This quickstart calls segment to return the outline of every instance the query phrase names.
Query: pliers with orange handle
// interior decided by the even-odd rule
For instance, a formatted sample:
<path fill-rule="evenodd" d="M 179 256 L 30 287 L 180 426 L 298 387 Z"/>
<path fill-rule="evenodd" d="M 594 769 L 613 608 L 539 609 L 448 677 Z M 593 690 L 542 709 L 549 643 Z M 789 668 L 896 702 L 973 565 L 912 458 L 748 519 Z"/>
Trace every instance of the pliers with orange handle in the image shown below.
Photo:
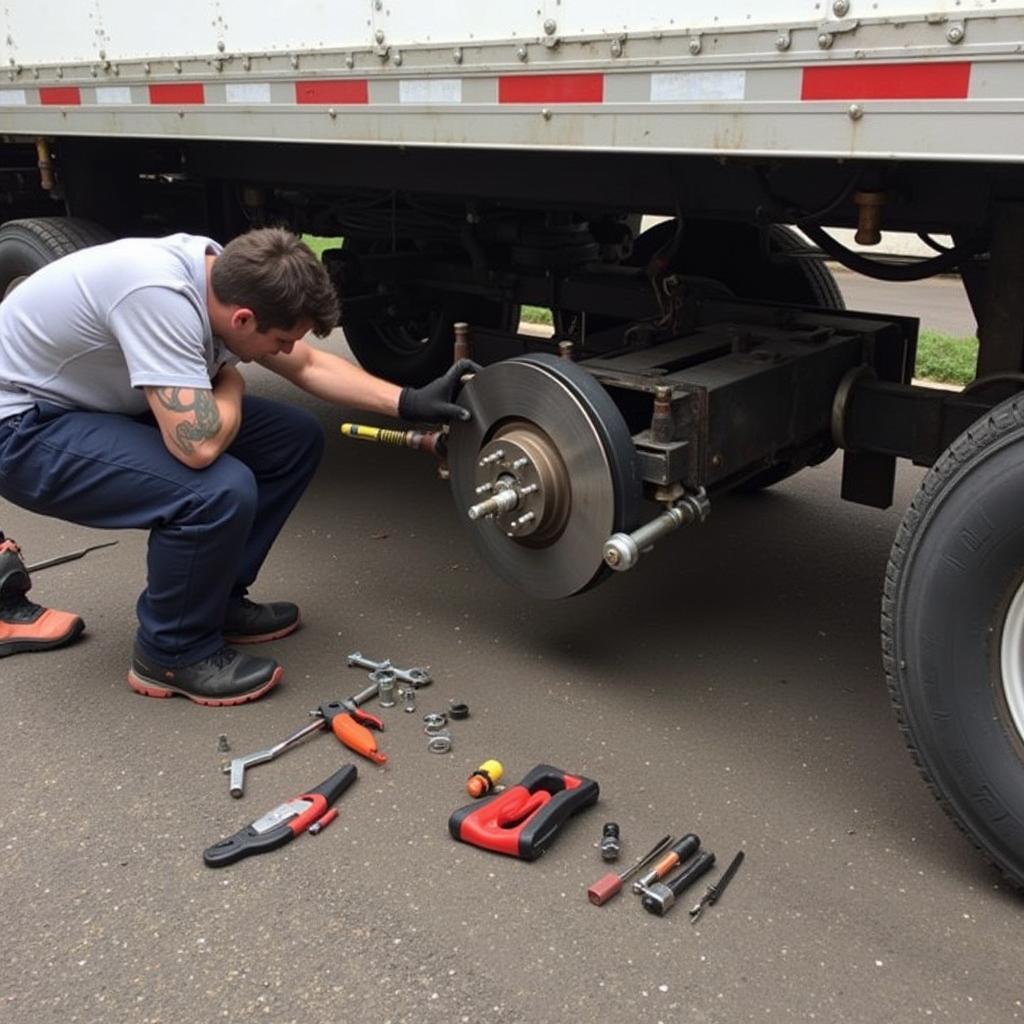
<path fill-rule="evenodd" d="M 384 731 L 384 725 L 380 718 L 360 709 L 353 699 L 347 699 L 323 704 L 316 711 L 310 712 L 311 715 L 322 719 L 325 726 L 330 728 L 339 741 L 356 753 L 378 764 L 384 764 L 387 760 L 387 755 L 378 751 L 375 737 L 370 730 Z"/>

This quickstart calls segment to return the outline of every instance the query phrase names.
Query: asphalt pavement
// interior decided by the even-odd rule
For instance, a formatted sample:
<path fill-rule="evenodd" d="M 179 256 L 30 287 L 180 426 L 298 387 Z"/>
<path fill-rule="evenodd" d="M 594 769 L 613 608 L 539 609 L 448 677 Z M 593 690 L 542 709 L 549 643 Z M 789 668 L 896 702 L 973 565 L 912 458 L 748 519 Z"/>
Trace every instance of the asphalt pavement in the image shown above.
<path fill-rule="evenodd" d="M 628 573 L 571 600 L 535 603 L 496 579 L 476 557 L 448 492 L 425 455 L 341 439 L 337 425 L 346 417 L 256 369 L 248 374 L 253 392 L 301 402 L 319 414 L 330 441 L 322 468 L 268 560 L 252 597 L 300 601 L 302 631 L 260 649 L 285 664 L 285 683 L 257 704 L 223 710 L 137 696 L 126 685 L 135 598 L 144 583 L 146 536 L 121 532 L 117 546 L 37 575 L 34 598 L 83 613 L 89 631 L 70 649 L 1 660 L 5 780 L 1 795 L 3 907 L 8 922 L 0 960 L 0 1019 L 16 1024 L 254 1021 L 295 1022 L 566 1022 L 910 1021 L 1009 1022 L 1024 1017 L 1019 968 L 1023 905 L 949 822 L 916 773 L 891 714 L 879 657 L 879 596 L 891 537 L 923 473 L 902 466 L 895 507 L 883 512 L 840 503 L 838 458 L 754 497 L 722 499 L 705 526 L 679 532 Z M 358 781 L 339 803 L 340 818 L 321 834 L 218 871 L 203 866 L 202 850 L 351 760 L 332 737 L 322 734 L 249 775 L 243 800 L 231 800 L 216 743 L 224 732 L 235 755 L 266 747 L 306 721 L 307 709 L 361 689 L 366 675 L 345 665 L 352 649 L 432 668 L 436 682 L 419 693 L 419 713 L 466 701 L 472 717 L 453 724 L 454 750 L 442 756 L 428 752 L 419 716 L 384 709 L 386 768 L 360 761 Z M 512 783 L 542 761 L 599 781 L 601 802 L 571 821 L 546 856 L 530 864 L 456 843 L 447 832 L 448 815 L 466 802 L 464 780 L 485 758 L 500 758 Z M 646 914 L 630 893 L 599 909 L 588 904 L 585 889 L 607 870 L 596 848 L 604 821 L 621 824 L 624 865 L 667 833 L 697 832 L 723 868 L 739 848 L 747 859 L 721 902 L 693 927 L 684 902 L 663 919 Z M 0 501 L 0 525 L 36 560 L 112 536 L 31 515 Z"/>

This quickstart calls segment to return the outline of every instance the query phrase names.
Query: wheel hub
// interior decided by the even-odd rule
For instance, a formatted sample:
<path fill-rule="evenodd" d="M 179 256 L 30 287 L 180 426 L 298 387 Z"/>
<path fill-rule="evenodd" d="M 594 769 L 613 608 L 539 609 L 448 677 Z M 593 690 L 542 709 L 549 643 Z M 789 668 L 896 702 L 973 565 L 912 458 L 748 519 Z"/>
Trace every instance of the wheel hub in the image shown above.
<path fill-rule="evenodd" d="M 1022 584 L 1012 599 L 1004 621 L 1000 652 L 1001 672 L 1004 694 L 1011 716 L 1021 742 L 1024 743 L 1024 584 Z"/>

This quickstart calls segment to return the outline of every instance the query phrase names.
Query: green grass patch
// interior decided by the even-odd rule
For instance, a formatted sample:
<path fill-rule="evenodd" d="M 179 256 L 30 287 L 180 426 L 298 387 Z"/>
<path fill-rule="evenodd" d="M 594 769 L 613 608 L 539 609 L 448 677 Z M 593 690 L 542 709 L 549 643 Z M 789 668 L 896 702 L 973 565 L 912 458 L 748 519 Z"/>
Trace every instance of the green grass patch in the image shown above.
<path fill-rule="evenodd" d="M 521 307 L 520 318 L 522 322 L 552 326 L 553 323 L 551 311 L 547 308 L 525 305 Z"/>
<path fill-rule="evenodd" d="M 918 342 L 915 376 L 922 379 L 951 384 L 964 385 L 974 379 L 979 344 L 975 338 L 955 337 L 930 330 L 921 330 Z"/>
<path fill-rule="evenodd" d="M 342 242 L 342 238 L 303 235 L 302 239 L 311 250 L 321 259 L 324 249 L 339 248 Z"/>

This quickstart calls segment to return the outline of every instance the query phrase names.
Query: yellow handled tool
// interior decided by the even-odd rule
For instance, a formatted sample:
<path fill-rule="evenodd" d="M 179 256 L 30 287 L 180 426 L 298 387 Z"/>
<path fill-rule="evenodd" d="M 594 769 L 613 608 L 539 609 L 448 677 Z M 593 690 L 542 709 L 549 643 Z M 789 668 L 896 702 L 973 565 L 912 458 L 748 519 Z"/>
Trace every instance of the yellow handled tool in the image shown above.
<path fill-rule="evenodd" d="M 427 432 L 415 430 L 399 430 L 352 423 L 342 423 L 340 430 L 344 436 L 387 444 L 392 446 L 407 447 L 424 451 L 437 455 L 439 444 L 443 436 L 441 432 Z"/>

